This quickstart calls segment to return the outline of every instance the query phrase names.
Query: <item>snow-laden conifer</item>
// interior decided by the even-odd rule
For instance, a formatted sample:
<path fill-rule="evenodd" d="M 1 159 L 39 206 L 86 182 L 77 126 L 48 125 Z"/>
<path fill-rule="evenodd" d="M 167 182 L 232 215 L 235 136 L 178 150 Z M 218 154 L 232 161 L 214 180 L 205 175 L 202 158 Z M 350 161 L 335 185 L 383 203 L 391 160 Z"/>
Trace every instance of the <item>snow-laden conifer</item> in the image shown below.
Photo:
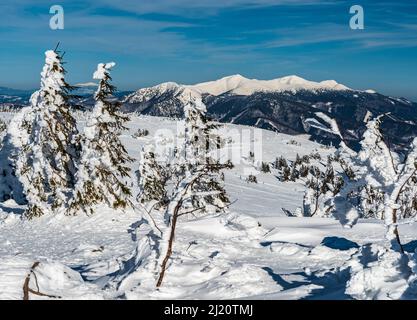
<path fill-rule="evenodd" d="M 345 152 L 344 162 L 349 164 L 352 169 L 353 174 L 351 178 L 347 180 L 339 195 L 335 200 L 335 215 L 344 225 L 353 226 L 364 213 L 364 204 L 376 208 L 385 222 L 386 236 L 390 248 L 398 252 L 403 252 L 402 246 L 398 229 L 398 222 L 402 214 L 401 210 L 411 203 L 402 204 L 402 200 L 412 188 L 412 184 L 417 175 L 417 137 L 413 142 L 407 156 L 404 161 L 400 161 L 400 157 L 389 149 L 380 128 L 383 115 L 367 122 L 367 129 L 361 142 L 361 150 L 356 156 L 353 151 Z M 372 193 L 369 188 L 370 186 L 378 192 L 373 198 L 367 198 L 365 202 L 363 197 Z"/>
<path fill-rule="evenodd" d="M 100 63 L 93 76 L 99 83 L 95 96 L 95 106 L 86 123 L 82 140 L 82 151 L 78 171 L 76 177 L 77 181 L 75 186 L 74 195 L 70 205 L 70 211 L 73 215 L 80 209 L 87 213 L 93 213 L 96 205 L 103 204 L 115 209 L 127 207 L 130 203 L 131 189 L 125 184 L 125 178 L 129 176 L 130 170 L 129 164 L 132 160 L 129 156 L 119 137 L 122 130 L 126 130 L 125 123 L 130 119 L 120 112 L 120 102 L 114 100 L 113 95 L 115 88 L 111 83 L 110 71 L 116 64 L 112 62 L 107 64 Z"/>
<path fill-rule="evenodd" d="M 26 124 L 26 128 L 29 133 L 28 141 L 22 147 L 22 155 L 17 163 L 17 174 L 23 186 L 28 205 L 26 214 L 30 218 L 53 212 L 65 208 L 71 195 L 75 182 L 76 164 L 79 152 L 78 133 L 75 120 L 71 114 L 69 101 L 70 97 L 69 93 L 72 89 L 64 79 L 65 71 L 63 67 L 62 57 L 58 51 L 46 51 L 45 63 L 41 76 L 41 89 L 33 94 L 31 100 L 31 115 L 27 117 L 31 122 Z"/>
<path fill-rule="evenodd" d="M 140 162 L 138 176 L 139 174 L 139 188 L 140 192 L 138 196 L 138 201 L 144 205 L 149 205 L 156 209 L 160 209 L 166 207 L 167 197 L 167 191 L 166 187 L 167 177 L 166 169 L 162 165 L 158 163 L 154 148 L 150 145 L 145 145 L 142 150 L 142 157 Z"/>
<path fill-rule="evenodd" d="M 160 272 L 156 287 L 161 286 L 173 249 L 176 227 L 181 218 L 185 216 L 189 218 L 213 212 L 225 211 L 230 202 L 223 184 L 223 177 L 222 170 L 234 167 L 230 162 L 223 163 L 214 153 L 222 146 L 222 140 L 216 131 L 217 126 L 210 122 L 206 116 L 206 108 L 201 99 L 195 99 L 191 98 L 185 109 L 185 127 L 184 146 L 181 152 L 176 153 L 176 161 L 173 167 L 174 188 L 169 193 L 165 215 L 165 226 L 161 232 L 161 252 L 166 252 L 159 257 Z"/>
<path fill-rule="evenodd" d="M 223 211 L 231 203 L 224 188 L 223 174 L 217 169 L 221 163 L 218 154 L 218 150 L 222 147 L 223 141 L 217 131 L 218 126 L 209 120 L 206 114 L 206 107 L 200 98 L 190 98 L 190 100 L 184 109 L 185 117 L 185 154 L 186 170 L 185 174 L 191 174 L 201 166 L 205 166 L 212 169 L 195 181 L 189 191 L 191 196 L 185 205 L 203 213 L 216 212 Z"/>
<path fill-rule="evenodd" d="M 19 204 L 25 204 L 26 200 L 23 191 L 23 187 L 16 174 L 17 161 L 21 158 L 21 151 L 23 147 L 28 144 L 30 136 L 30 129 L 33 119 L 34 114 L 31 107 L 25 107 L 20 110 L 13 118 L 10 122 L 3 140 L 0 153 L 0 200 L 3 201 L 10 199 L 12 199 Z"/>

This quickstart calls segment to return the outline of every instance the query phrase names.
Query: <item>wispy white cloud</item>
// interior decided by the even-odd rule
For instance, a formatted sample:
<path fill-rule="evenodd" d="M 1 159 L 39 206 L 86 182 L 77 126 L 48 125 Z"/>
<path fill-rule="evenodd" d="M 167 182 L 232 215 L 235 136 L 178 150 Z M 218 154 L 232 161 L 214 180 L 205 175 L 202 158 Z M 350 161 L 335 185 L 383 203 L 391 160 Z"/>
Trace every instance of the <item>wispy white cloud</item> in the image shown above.
<path fill-rule="evenodd" d="M 31 57 L 39 55 L 40 64 L 42 59 L 41 51 L 53 46 L 59 41 L 72 56 L 67 58 L 84 77 L 85 70 L 81 69 L 104 56 L 122 60 L 127 64 L 120 63 L 118 70 L 127 65 L 124 78 L 127 83 L 141 78 L 143 69 L 150 65 L 146 78 L 149 82 L 166 80 L 191 81 L 201 81 L 196 77 L 204 73 L 207 79 L 213 77 L 213 72 L 219 75 L 249 70 L 261 78 L 265 73 L 270 77 L 275 72 L 302 72 L 333 58 L 365 51 L 382 51 L 386 48 L 417 48 L 416 17 L 406 4 L 399 6 L 390 1 L 365 6 L 365 31 L 354 31 L 349 28 L 349 11 L 350 1 L 338 0 L 327 1 L 319 0 L 120 0 L 60 0 L 60 4 L 64 6 L 66 30 L 62 31 L 49 31 L 49 8 L 53 2 L 49 0 L 1 0 L 0 11 L 3 17 L 0 21 L 0 41 L 4 47 L 11 48 L 20 54 L 29 50 Z M 33 78 L 37 79 L 39 66 L 34 67 L 32 61 L 21 69 L 33 68 Z M 1 55 L 13 62 L 12 53 Z M 260 13 L 272 13 L 266 17 L 256 15 Z M 0 75 L 4 73 L 5 68 L 1 66 Z M 149 61 L 158 61 L 155 67 Z M 252 20 L 248 22 L 247 15 L 252 16 Z M 335 12 L 339 15 L 335 18 L 331 15 Z M 78 82 L 89 78 L 77 78 Z M 364 0 L 365 4 L 371 0 Z"/>
<path fill-rule="evenodd" d="M 338 24 L 324 23 L 307 26 L 303 28 L 280 28 L 275 31 L 275 39 L 265 42 L 264 45 L 267 48 L 278 48 L 299 46 L 315 44 L 319 44 L 343 42 L 355 44 L 358 50 L 366 48 L 373 48 L 393 45 L 399 45 L 403 47 L 412 47 L 416 46 L 417 36 L 402 29 L 389 29 L 369 28 L 360 31 L 356 30 L 351 30 L 347 24 Z M 411 25 L 406 28 L 410 29 L 417 26 Z"/>
<path fill-rule="evenodd" d="M 308 5 L 327 5 L 337 3 L 333 0 L 174 0 L 133 1 L 125 0 L 121 0 L 116 2 L 112 0 L 103 0 L 107 4 L 121 9 L 138 13 L 169 13 L 194 14 L 198 10 L 207 10 L 205 11 L 199 11 L 199 14 L 211 14 L 220 9 L 236 7 L 242 8 L 249 7 L 280 6 L 279 5 L 295 6 Z"/>

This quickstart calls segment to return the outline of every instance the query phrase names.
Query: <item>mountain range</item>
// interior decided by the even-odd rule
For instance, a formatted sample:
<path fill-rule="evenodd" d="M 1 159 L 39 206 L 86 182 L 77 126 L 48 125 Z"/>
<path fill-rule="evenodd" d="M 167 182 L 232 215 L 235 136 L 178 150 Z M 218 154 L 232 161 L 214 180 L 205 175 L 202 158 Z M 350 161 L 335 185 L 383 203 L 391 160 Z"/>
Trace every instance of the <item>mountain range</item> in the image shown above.
<path fill-rule="evenodd" d="M 333 80 L 319 82 L 309 81 L 294 75 L 270 80 L 247 79 L 241 75 L 233 75 L 218 80 L 191 85 L 185 85 L 172 82 L 163 83 L 152 87 L 140 89 L 134 92 L 119 92 L 115 95 L 123 102 L 123 111 L 163 117 L 180 118 L 184 116 L 184 107 L 192 97 L 202 98 L 207 106 L 209 116 L 221 122 L 248 125 L 293 135 L 308 134 L 312 140 L 325 144 L 339 145 L 341 138 L 332 132 L 330 120 L 334 120 L 338 123 L 342 135 L 350 147 L 358 149 L 361 138 L 366 128 L 366 120 L 371 117 L 386 114 L 382 125 L 382 129 L 391 147 L 397 151 L 406 149 L 413 138 L 417 136 L 417 104 L 404 98 L 389 97 L 371 90 L 355 90 Z M 0 106 L 9 108 L 13 105 L 17 108 L 25 104 L 30 95 L 27 91 L 18 92 L 5 88 L 0 88 Z M 73 102 L 87 109 L 95 103 L 92 96 L 98 85 L 94 83 L 78 84 L 76 94 L 82 96 Z"/>
<path fill-rule="evenodd" d="M 172 82 L 164 83 L 153 87 L 141 89 L 127 96 L 123 101 L 124 111 L 158 116 L 183 118 L 183 108 L 191 97 L 201 97 L 207 106 L 209 115 L 217 121 L 253 126 L 289 134 L 309 134 L 312 140 L 326 144 L 338 145 L 341 139 L 333 133 L 329 119 L 336 120 L 344 138 L 351 147 L 357 150 L 362 136 L 366 128 L 366 118 L 386 114 L 382 127 L 387 138 L 393 149 L 400 150 L 407 148 L 411 140 L 417 136 L 417 104 L 403 98 L 396 98 L 383 95 L 371 90 L 354 90 L 333 80 L 318 82 L 309 81 L 296 76 L 291 76 L 270 80 L 247 79 L 239 74 L 214 81 L 193 85 L 183 85 Z"/>

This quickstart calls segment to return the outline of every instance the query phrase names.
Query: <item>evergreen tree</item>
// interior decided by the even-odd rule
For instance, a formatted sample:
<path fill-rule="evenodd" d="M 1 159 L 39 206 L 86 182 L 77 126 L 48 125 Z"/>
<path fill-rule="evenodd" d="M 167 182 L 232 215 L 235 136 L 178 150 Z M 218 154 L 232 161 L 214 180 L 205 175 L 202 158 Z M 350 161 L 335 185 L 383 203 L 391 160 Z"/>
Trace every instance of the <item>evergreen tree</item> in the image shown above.
<path fill-rule="evenodd" d="M 302 165 L 300 168 L 300 176 L 301 178 L 305 178 L 307 177 L 309 173 L 309 169 L 306 165 Z"/>
<path fill-rule="evenodd" d="M 52 213 L 59 209 L 64 208 L 68 202 L 75 183 L 76 162 L 79 155 L 78 133 L 75 120 L 70 112 L 69 93 L 72 88 L 64 79 L 65 71 L 63 67 L 62 56 L 56 51 L 47 51 L 45 63 L 41 76 L 41 86 L 39 91 L 35 92 L 31 99 L 31 116 L 26 117 L 33 120 L 25 125 L 29 135 L 28 141 L 22 147 L 22 155 L 17 164 L 16 173 L 23 186 L 28 204 L 26 215 L 30 218 L 37 217 L 47 213 Z"/>
<path fill-rule="evenodd" d="M 171 177 L 174 187 L 169 193 L 165 213 L 165 227 L 161 231 L 161 251 L 165 251 L 165 254 L 160 256 L 160 272 L 156 287 L 161 286 L 173 249 L 177 224 L 183 215 L 193 216 L 215 212 L 225 211 L 230 202 L 223 185 L 224 177 L 221 170 L 233 168 L 232 162 L 222 163 L 212 154 L 222 146 L 222 141 L 215 131 L 217 127 L 206 118 L 206 108 L 201 99 L 190 100 L 184 110 L 186 118 L 185 124 L 184 147 L 176 153 Z"/>
<path fill-rule="evenodd" d="M 284 182 L 290 181 L 291 174 L 292 172 L 291 173 L 291 168 L 289 166 L 285 166 L 282 172 L 282 174 L 281 181 Z"/>
<path fill-rule="evenodd" d="M 184 109 L 185 117 L 185 175 L 189 175 L 199 167 L 204 166 L 211 169 L 208 173 L 202 176 L 194 182 L 190 190 L 191 198 L 187 205 L 203 213 L 223 211 L 231 203 L 226 193 L 220 170 L 222 166 L 214 153 L 221 147 L 222 140 L 216 131 L 218 126 L 209 121 L 206 115 L 206 107 L 200 99 L 191 99 Z M 229 163 L 226 167 L 230 166 Z"/>
<path fill-rule="evenodd" d="M 151 203 L 157 209 L 166 208 L 167 200 L 167 191 L 166 189 L 167 175 L 164 169 L 156 160 L 155 150 L 149 145 L 143 146 L 142 157 L 139 168 L 139 185 L 140 193 L 138 196 L 138 201 L 143 204 Z"/>
<path fill-rule="evenodd" d="M 293 164 L 289 180 L 294 182 L 298 180 L 299 176 L 299 172 L 296 168 L 295 164 Z"/>
<path fill-rule="evenodd" d="M 282 170 L 283 168 L 288 167 L 287 160 L 282 156 L 281 155 L 278 159 L 277 157 L 274 163 L 274 168 L 278 170 Z"/>
<path fill-rule="evenodd" d="M 87 213 L 93 213 L 96 205 L 103 203 L 114 209 L 125 208 L 130 204 L 131 189 L 125 184 L 124 178 L 129 177 L 130 169 L 128 163 L 132 161 L 128 154 L 119 137 L 121 131 L 127 128 L 123 125 L 130 119 L 120 112 L 120 102 L 114 101 L 113 94 L 116 89 L 111 83 L 110 69 L 116 65 L 112 62 L 106 64 L 100 63 L 93 77 L 100 82 L 95 97 L 95 106 L 86 124 L 84 132 L 82 153 L 77 176 L 77 181 L 74 192 L 74 196 L 70 205 L 70 213 L 75 214 L 80 209 Z"/>
<path fill-rule="evenodd" d="M 410 206 L 407 202 L 402 203 L 402 199 L 413 198 L 412 184 L 417 175 L 417 137 L 413 142 L 409 152 L 402 162 L 397 154 L 391 151 L 385 141 L 380 128 L 382 115 L 368 122 L 361 144 L 361 150 L 358 155 L 342 144 L 344 151 L 340 153 L 343 157 L 344 162 L 349 165 L 354 173 L 354 178 L 346 181 L 339 196 L 335 198 L 336 207 L 334 214 L 344 225 L 351 226 L 357 223 L 359 217 L 364 216 L 367 210 L 373 211 L 385 220 L 386 238 L 394 251 L 403 252 L 398 227 L 398 221 L 404 213 L 400 211 Z M 363 197 L 367 197 L 366 202 Z"/>
<path fill-rule="evenodd" d="M 30 129 L 33 119 L 34 114 L 31 107 L 25 107 L 20 110 L 13 118 L 10 123 L 6 134 L 2 142 L 2 147 L 0 153 L 0 201 L 11 199 L 22 205 L 26 203 L 26 199 L 24 194 L 23 187 L 16 174 L 17 161 L 22 158 L 22 148 L 29 143 Z"/>
<path fill-rule="evenodd" d="M 268 163 L 264 162 L 262 162 L 261 167 L 261 171 L 264 173 L 269 173 L 271 172 L 270 167 L 270 165 Z"/>
<path fill-rule="evenodd" d="M 297 166 L 302 164 L 302 159 L 297 152 L 295 163 L 294 161 L 294 166 Z"/>

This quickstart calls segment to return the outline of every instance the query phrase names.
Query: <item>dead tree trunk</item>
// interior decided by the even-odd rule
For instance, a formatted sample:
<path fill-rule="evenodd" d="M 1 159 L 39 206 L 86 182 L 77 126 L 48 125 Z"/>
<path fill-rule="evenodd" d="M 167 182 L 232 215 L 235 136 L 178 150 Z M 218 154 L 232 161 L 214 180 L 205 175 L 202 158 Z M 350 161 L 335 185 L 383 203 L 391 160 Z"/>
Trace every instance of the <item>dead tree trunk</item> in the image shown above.
<path fill-rule="evenodd" d="M 179 202 L 178 202 L 174 209 L 174 212 L 172 217 L 171 224 L 170 235 L 168 243 L 168 248 L 164 259 L 161 266 L 161 270 L 158 281 L 156 286 L 159 288 L 161 286 L 166 270 L 168 262 L 172 254 L 173 243 L 175 238 L 175 235 L 176 227 L 179 215 L 179 211 L 182 205 L 182 201 L 181 201 Z"/>

